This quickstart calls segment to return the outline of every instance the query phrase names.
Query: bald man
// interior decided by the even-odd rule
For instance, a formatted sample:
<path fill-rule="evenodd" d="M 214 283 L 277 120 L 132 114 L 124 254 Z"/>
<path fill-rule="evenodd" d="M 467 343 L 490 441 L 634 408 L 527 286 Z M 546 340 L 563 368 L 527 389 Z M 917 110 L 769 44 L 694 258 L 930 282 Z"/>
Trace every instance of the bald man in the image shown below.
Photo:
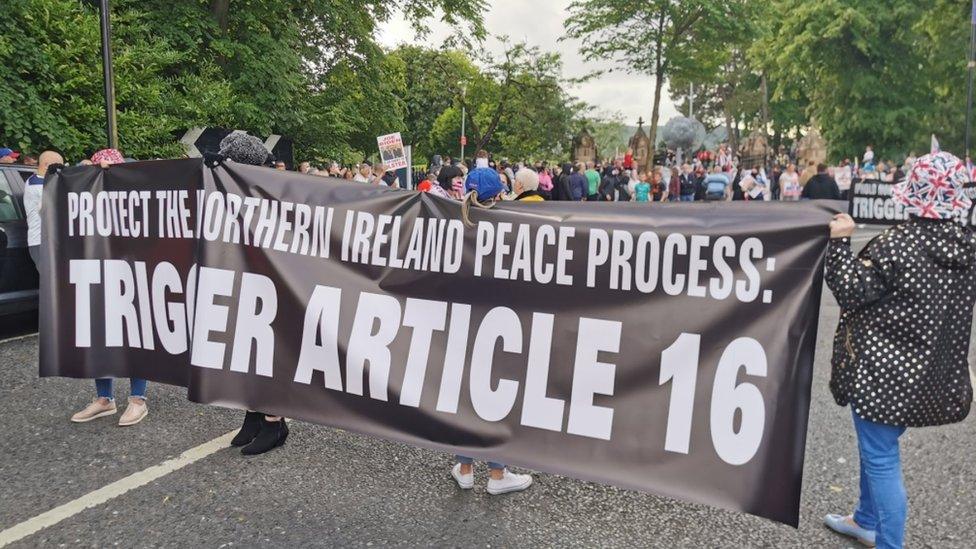
<path fill-rule="evenodd" d="M 49 167 L 56 164 L 63 164 L 64 160 L 59 153 L 52 151 L 45 151 L 39 156 L 37 172 L 27 180 L 23 200 L 28 226 L 28 251 L 39 272 L 41 234 L 41 220 L 39 212 L 42 202 L 43 183 Z"/>

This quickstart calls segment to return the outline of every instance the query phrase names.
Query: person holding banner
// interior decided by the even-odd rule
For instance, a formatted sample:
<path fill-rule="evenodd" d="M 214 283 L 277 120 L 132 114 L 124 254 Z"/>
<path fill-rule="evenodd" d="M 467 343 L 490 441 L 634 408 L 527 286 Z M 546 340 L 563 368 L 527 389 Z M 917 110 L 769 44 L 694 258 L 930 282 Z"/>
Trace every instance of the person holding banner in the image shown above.
<path fill-rule="evenodd" d="M 86 423 L 102 417 L 113 415 L 117 412 L 114 396 L 114 378 L 100 378 L 95 380 L 96 392 L 97 396 L 91 403 L 82 410 L 74 414 L 70 419 L 73 423 Z M 118 422 L 119 426 L 130 426 L 140 423 L 148 414 L 148 407 L 146 403 L 147 379 L 130 378 L 130 395 L 128 399 L 128 404 Z M 92 163 L 99 166 L 103 169 L 108 169 L 111 165 L 125 163 L 123 155 L 116 149 L 104 149 L 95 153 L 91 158 Z"/>
<path fill-rule="evenodd" d="M 976 239 L 971 231 L 954 221 L 969 211 L 971 204 L 962 187 L 970 180 L 965 164 L 948 153 L 934 153 L 916 160 L 907 180 L 895 186 L 892 196 L 910 215 L 909 221 L 891 228 L 870 242 L 858 256 L 853 253 L 850 240 L 855 228 L 854 219 L 839 213 L 832 222 L 825 280 L 843 310 L 835 338 L 830 387 L 837 404 L 851 407 L 860 456 L 860 500 L 853 515 L 826 515 L 825 525 L 866 545 L 887 549 L 903 547 L 908 500 L 902 478 L 898 438 L 910 427 L 940 426 L 962 421 L 969 413 L 974 394 L 968 370 L 968 353 L 976 294 Z"/>
<path fill-rule="evenodd" d="M 543 202 L 544 198 L 538 191 L 540 180 L 539 174 L 535 170 L 528 168 L 522 168 L 516 173 L 514 185 L 515 201 L 532 202 Z"/>
<path fill-rule="evenodd" d="M 287 423 L 283 417 L 269 415 L 262 412 L 247 410 L 240 430 L 231 441 L 231 446 L 240 447 L 242 455 L 260 455 L 284 444 L 289 434 Z M 220 157 L 239 163 L 260 166 L 265 164 L 271 156 L 261 140 L 242 131 L 235 131 L 223 139 L 220 144 Z"/>
<path fill-rule="evenodd" d="M 532 475 L 511 473 L 505 464 L 497 462 L 488 461 L 490 471 L 486 491 L 493 496 L 525 490 L 532 485 Z M 498 201 L 506 190 L 498 177 L 476 177 L 473 181 L 469 178 L 467 186 L 469 192 L 476 192 L 478 202 L 486 204 Z M 462 455 L 456 455 L 456 462 L 451 471 L 451 475 L 462 490 L 472 489 L 474 485 L 473 468 L 473 459 Z M 516 177 L 516 185 L 538 186 L 538 179 L 534 171 L 523 168 Z M 483 158 L 487 160 L 487 153 L 482 156 L 483 151 L 479 151 L 479 159 Z M 477 173 L 478 169 L 471 171 L 472 176 Z M 518 182 L 521 175 L 521 183 Z"/>
<path fill-rule="evenodd" d="M 479 201 L 494 200 L 495 194 L 486 199 L 482 200 L 480 189 L 486 188 L 505 187 L 498 172 L 489 166 L 489 156 L 487 151 L 483 150 L 479 150 L 476 157 L 476 167 L 468 174 L 464 184 L 464 192 L 466 193 L 478 189 Z M 508 190 L 506 186 L 505 191 Z"/>

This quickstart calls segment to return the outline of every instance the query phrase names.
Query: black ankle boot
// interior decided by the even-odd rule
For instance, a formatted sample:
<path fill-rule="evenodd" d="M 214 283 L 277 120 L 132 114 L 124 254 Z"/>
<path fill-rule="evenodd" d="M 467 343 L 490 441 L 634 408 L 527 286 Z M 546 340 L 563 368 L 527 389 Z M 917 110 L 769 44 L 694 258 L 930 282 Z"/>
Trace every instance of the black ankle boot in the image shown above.
<path fill-rule="evenodd" d="M 262 412 L 247 411 L 244 420 L 244 422 L 240 430 L 232 440 L 231 445 L 237 447 L 244 446 L 252 442 L 258 434 L 264 421 L 265 416 Z"/>
<path fill-rule="evenodd" d="M 260 431 L 251 443 L 243 447 L 241 451 L 243 455 L 255 455 L 262 454 L 284 444 L 289 432 L 287 425 L 284 419 L 277 421 L 267 421 L 262 418 Z"/>

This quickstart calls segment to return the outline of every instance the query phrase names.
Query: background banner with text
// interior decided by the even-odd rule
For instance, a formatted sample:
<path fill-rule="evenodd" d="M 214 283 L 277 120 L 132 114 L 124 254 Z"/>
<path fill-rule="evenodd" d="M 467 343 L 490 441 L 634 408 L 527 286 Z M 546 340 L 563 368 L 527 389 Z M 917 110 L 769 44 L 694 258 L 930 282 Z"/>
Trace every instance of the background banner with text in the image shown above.
<path fill-rule="evenodd" d="M 45 238 L 41 314 L 41 376 L 136 377 L 187 387 L 193 401 L 282 415 L 418 445 L 743 511 L 796 526 L 827 230 L 836 203 L 752 204 L 509 203 L 471 212 L 472 227 L 461 222 L 460 203 L 433 196 L 231 163 L 212 167 L 193 159 L 65 169 L 47 180 L 42 212 Z"/>
<path fill-rule="evenodd" d="M 908 215 L 905 211 L 903 206 L 895 203 L 892 194 L 894 183 L 870 179 L 865 180 L 855 179 L 852 184 L 850 192 L 849 214 L 853 217 L 856 223 L 862 224 L 885 225 L 896 225 L 908 221 Z M 969 226 L 976 226 L 976 206 L 967 215 L 958 221 L 963 224 Z M 970 184 L 966 189 L 967 195 L 976 202 L 976 186 Z"/>

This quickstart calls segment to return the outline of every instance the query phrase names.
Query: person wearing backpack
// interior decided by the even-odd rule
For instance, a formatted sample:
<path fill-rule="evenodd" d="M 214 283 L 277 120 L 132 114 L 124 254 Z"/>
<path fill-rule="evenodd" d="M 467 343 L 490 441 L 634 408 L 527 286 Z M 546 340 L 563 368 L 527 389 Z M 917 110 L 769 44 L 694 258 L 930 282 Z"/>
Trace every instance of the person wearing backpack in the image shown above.
<path fill-rule="evenodd" d="M 730 182 L 728 177 L 719 166 L 714 166 L 710 174 L 704 179 L 705 201 L 711 202 L 722 201 L 726 201 L 730 200 Z"/>

